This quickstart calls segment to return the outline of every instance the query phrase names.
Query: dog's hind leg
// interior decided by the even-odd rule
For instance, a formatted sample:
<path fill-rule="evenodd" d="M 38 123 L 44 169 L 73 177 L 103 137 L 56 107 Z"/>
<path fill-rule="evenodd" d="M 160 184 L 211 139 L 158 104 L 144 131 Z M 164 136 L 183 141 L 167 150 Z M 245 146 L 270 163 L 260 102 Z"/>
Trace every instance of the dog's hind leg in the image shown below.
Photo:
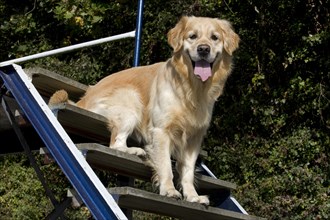
<path fill-rule="evenodd" d="M 111 92 L 107 96 L 99 98 L 92 102 L 92 107 L 88 108 L 89 110 L 104 116 L 108 119 L 108 127 L 111 133 L 110 144 L 110 148 L 114 149 L 131 154 L 142 156 L 146 155 L 145 151 L 141 148 L 137 147 L 127 147 L 127 140 L 130 135 L 135 131 L 141 122 L 142 118 L 142 111 L 143 107 L 140 98 L 139 94 L 133 89 L 121 88 L 123 89 L 117 89 Z"/>
<path fill-rule="evenodd" d="M 128 147 L 127 144 L 127 140 L 128 138 L 133 132 L 139 122 L 139 121 L 135 114 L 133 114 L 131 110 L 129 110 L 121 108 L 120 112 L 116 112 L 116 113 L 114 117 L 109 119 L 109 122 L 111 133 L 110 148 L 114 149 L 131 154 L 141 156 L 145 156 L 146 152 L 141 148 L 137 147 Z"/>

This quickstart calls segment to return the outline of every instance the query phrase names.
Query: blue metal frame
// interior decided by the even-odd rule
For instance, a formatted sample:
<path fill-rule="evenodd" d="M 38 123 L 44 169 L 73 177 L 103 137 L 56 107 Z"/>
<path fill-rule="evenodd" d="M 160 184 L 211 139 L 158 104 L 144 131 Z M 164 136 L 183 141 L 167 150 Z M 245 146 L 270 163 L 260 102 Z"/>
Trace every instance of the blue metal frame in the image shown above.
<path fill-rule="evenodd" d="M 53 124 L 49 121 L 49 117 L 37 102 L 35 95 L 31 93 L 31 88 L 28 88 L 26 83 L 17 72 L 13 65 L 0 68 L 0 75 L 7 89 L 9 89 L 26 116 L 37 132 L 58 164 L 91 212 L 96 219 L 105 219 L 109 220 L 114 219 L 118 219 L 118 217 L 113 211 L 100 192 L 86 173 L 85 168 L 81 166 L 73 154 L 67 146 L 67 143 L 63 140 Z"/>
<path fill-rule="evenodd" d="M 216 198 L 218 199 L 216 202 L 216 207 L 244 214 L 247 214 L 243 207 L 240 206 L 237 202 L 231 195 L 230 191 L 223 193 L 220 197 Z M 197 165 L 199 169 L 201 174 L 212 177 L 212 178 L 216 178 L 216 177 L 203 162 L 199 160 L 197 163 Z"/>
<path fill-rule="evenodd" d="M 134 55 L 133 65 L 134 67 L 139 66 L 140 52 L 141 38 L 142 32 L 142 28 L 143 12 L 144 0 L 139 0 L 138 3 L 137 15 L 136 26 L 135 44 Z"/>

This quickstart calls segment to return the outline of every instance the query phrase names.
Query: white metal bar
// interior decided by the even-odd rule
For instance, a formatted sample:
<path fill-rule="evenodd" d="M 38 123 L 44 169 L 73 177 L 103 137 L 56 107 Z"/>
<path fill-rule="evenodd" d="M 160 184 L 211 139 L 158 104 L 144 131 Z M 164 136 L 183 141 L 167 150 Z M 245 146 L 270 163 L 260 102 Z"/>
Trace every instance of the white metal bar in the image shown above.
<path fill-rule="evenodd" d="M 125 38 L 131 37 L 135 37 L 135 31 L 131 31 L 126 33 L 108 37 L 95 40 L 87 42 L 69 46 L 52 50 L 39 53 L 19 58 L 6 61 L 0 63 L 0 67 L 7 66 L 7 65 L 16 64 L 36 59 L 54 55 L 63 53 L 68 52 L 82 48 L 89 47 L 108 42 Z"/>
<path fill-rule="evenodd" d="M 242 207 L 234 197 L 230 196 L 231 201 L 235 204 L 242 213 L 248 215 L 247 211 Z"/>
<path fill-rule="evenodd" d="M 216 179 L 217 179 L 217 178 L 206 165 L 202 162 L 200 164 L 205 171 L 212 177 Z"/>

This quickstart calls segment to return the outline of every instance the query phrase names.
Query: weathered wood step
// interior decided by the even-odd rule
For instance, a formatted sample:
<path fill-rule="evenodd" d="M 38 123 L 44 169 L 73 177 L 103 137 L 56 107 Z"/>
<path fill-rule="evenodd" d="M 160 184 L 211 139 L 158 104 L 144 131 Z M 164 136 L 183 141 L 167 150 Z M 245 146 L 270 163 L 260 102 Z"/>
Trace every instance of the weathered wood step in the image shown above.
<path fill-rule="evenodd" d="M 76 106 L 67 104 L 65 109 L 59 111 L 58 118 L 64 128 L 70 132 L 85 137 L 90 137 L 91 139 L 105 143 L 109 142 L 109 132 L 107 128 L 107 119 L 102 116 L 86 110 L 76 107 Z M 74 80 L 56 73 L 39 67 L 31 68 L 24 69 L 25 73 L 31 78 L 32 82 L 40 94 L 47 100 L 52 94 L 58 90 L 62 89 L 66 90 L 69 94 L 70 100 L 75 101 L 79 100 L 87 90 L 88 86 L 80 83 Z"/>
<path fill-rule="evenodd" d="M 257 217 L 252 215 L 244 214 L 215 207 L 207 206 L 196 203 L 188 202 L 183 200 L 179 200 L 160 195 L 155 193 L 149 192 L 143 190 L 130 187 L 116 187 L 107 189 L 113 197 L 121 208 L 125 209 L 142 211 L 176 218 L 186 220 L 198 220 L 202 219 L 209 220 L 266 220 L 263 218 Z M 72 189 L 69 189 L 67 195 L 73 199 L 72 201 L 74 206 L 78 207 L 83 203 L 76 191 Z"/>
<path fill-rule="evenodd" d="M 259 220 L 264 219 L 259 217 L 248 215 L 243 214 L 218 208 L 205 206 L 197 203 L 193 203 L 182 200 L 178 200 L 170 198 L 153 193 L 129 187 L 117 187 L 113 188 L 110 188 L 109 191 L 117 201 L 120 207 L 135 210 L 150 212 L 158 214 L 165 215 L 182 219 L 193 220 L 199 220 L 203 219 L 208 220 Z"/>
<path fill-rule="evenodd" d="M 25 73 L 32 79 L 32 82 L 38 91 L 41 95 L 49 98 L 52 94 L 58 90 L 63 89 L 67 91 L 70 95 L 70 99 L 74 101 L 79 100 L 86 90 L 87 90 L 88 86 L 69 78 L 45 69 L 36 67 L 37 68 L 30 68 L 24 69 Z"/>
<path fill-rule="evenodd" d="M 67 132 L 82 136 L 90 139 L 100 143 L 107 144 L 110 142 L 110 133 L 107 127 L 107 119 L 103 116 L 81 108 L 77 107 L 73 105 L 67 104 L 64 109 L 59 109 L 57 116 L 58 120 Z"/>
<path fill-rule="evenodd" d="M 145 165 L 142 159 L 137 156 L 114 150 L 99 144 L 93 143 L 87 143 L 82 144 L 77 144 L 78 149 L 82 151 L 90 165 L 98 169 L 111 170 L 117 173 L 144 180 L 150 180 L 152 173 L 150 168 Z M 222 193 L 230 191 L 236 189 L 236 184 L 217 179 L 196 173 L 196 185 L 200 193 L 207 194 L 217 193 L 219 195 Z"/>

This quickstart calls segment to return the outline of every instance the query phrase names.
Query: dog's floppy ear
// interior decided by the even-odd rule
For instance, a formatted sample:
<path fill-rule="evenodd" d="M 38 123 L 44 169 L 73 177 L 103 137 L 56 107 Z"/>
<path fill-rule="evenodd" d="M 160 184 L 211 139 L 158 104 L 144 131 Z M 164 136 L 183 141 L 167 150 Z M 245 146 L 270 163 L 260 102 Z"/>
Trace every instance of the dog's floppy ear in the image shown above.
<path fill-rule="evenodd" d="M 232 54 L 238 47 L 238 46 L 240 39 L 238 35 L 234 32 L 231 25 L 228 21 L 220 19 L 217 19 L 218 22 L 223 32 L 224 40 L 224 48 L 229 55 L 233 55 Z"/>
<path fill-rule="evenodd" d="M 182 35 L 186 25 L 188 18 L 187 16 L 183 16 L 176 25 L 176 26 L 169 31 L 167 35 L 169 45 L 173 48 L 174 52 L 176 52 L 180 50 L 183 44 L 183 37 Z"/>

